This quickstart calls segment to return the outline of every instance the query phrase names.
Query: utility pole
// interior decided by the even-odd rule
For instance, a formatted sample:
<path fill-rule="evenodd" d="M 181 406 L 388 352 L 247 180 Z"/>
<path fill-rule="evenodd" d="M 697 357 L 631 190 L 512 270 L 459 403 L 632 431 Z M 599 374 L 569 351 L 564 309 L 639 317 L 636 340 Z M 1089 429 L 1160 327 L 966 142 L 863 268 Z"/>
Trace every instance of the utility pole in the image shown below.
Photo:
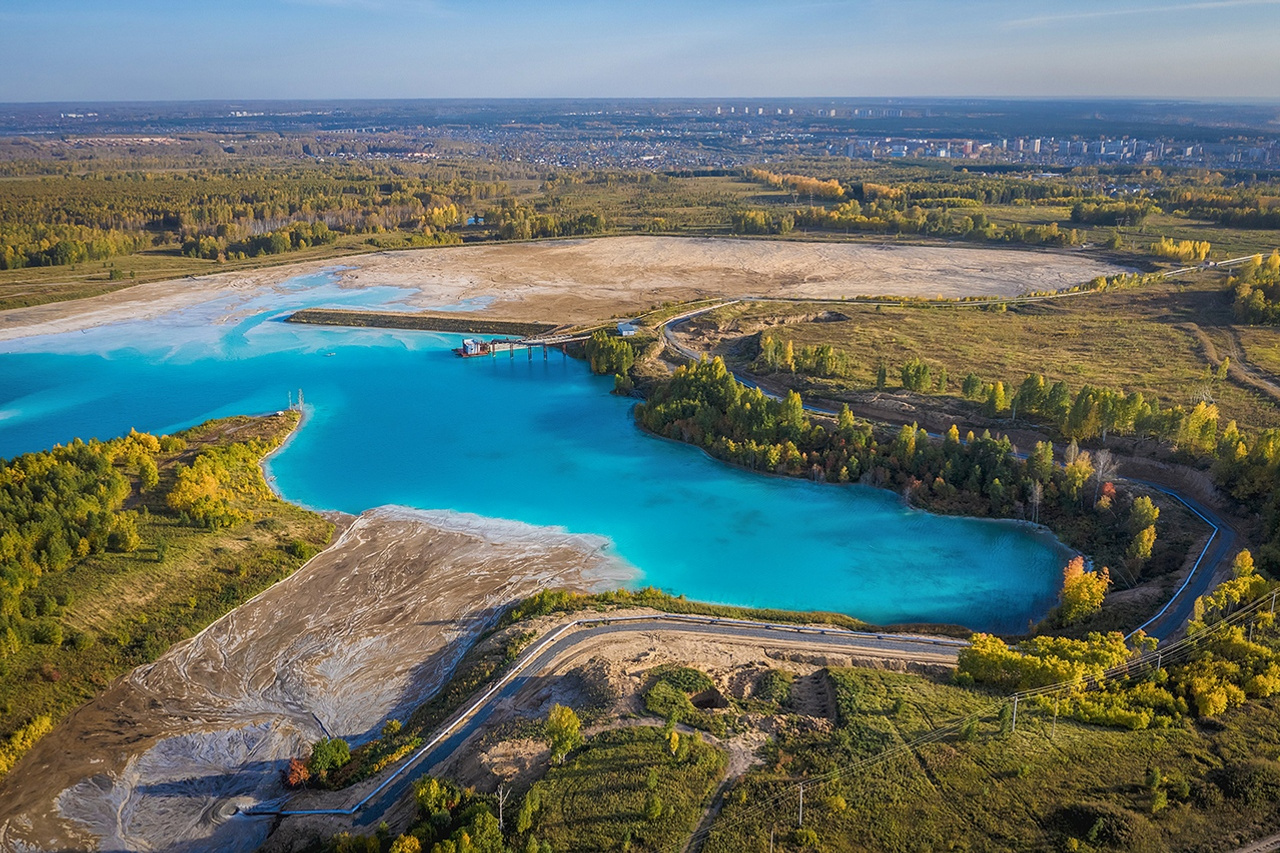
<path fill-rule="evenodd" d="M 774 853 L 774 837 L 776 829 L 776 826 L 771 826 L 770 839 L 770 853 Z"/>
<path fill-rule="evenodd" d="M 800 782 L 799 789 L 799 826 L 803 828 L 803 806 L 804 784 Z"/>
<path fill-rule="evenodd" d="M 1013 698 L 1011 721 L 1011 733 L 1016 732 L 1017 709 L 1019 696 L 1016 693 Z"/>

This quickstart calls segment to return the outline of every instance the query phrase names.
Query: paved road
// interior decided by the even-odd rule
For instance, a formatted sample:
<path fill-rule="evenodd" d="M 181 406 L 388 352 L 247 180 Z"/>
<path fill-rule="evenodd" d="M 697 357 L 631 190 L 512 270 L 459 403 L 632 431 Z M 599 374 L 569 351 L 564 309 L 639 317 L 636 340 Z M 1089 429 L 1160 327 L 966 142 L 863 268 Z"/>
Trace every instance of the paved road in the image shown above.
<path fill-rule="evenodd" d="M 496 709 L 542 674 L 567 652 L 580 644 L 614 634 L 660 631 L 688 633 L 711 638 L 731 638 L 773 643 L 801 644 L 806 650 L 821 653 L 854 653 L 927 663 L 953 663 L 966 642 L 949 638 L 930 638 L 758 623 L 741 620 L 674 614 L 661 616 L 600 618 L 575 621 L 544 639 L 516 663 L 508 677 L 490 689 L 368 797 L 348 809 L 296 810 L 263 807 L 245 812 L 246 816 L 302 815 L 311 814 L 352 815 L 355 826 L 378 825 L 399 799 L 410 790 L 414 781 L 448 757 L 487 721 Z"/>
<path fill-rule="evenodd" d="M 1179 492 L 1168 485 L 1132 478 L 1118 478 L 1143 485 L 1167 495 L 1180 502 L 1213 528 L 1212 534 L 1184 582 L 1165 605 L 1151 619 L 1134 629 L 1129 636 L 1141 629 L 1159 641 L 1166 640 L 1180 630 L 1192 613 L 1195 599 L 1212 589 L 1212 580 L 1222 566 L 1233 558 L 1238 536 L 1233 527 L 1212 509 L 1194 498 Z M 702 356 L 681 345 L 673 333 L 674 327 L 693 317 L 720 306 L 712 306 L 672 318 L 662 325 L 665 340 L 676 352 L 685 357 L 696 360 Z M 757 388 L 768 397 L 776 400 L 781 398 L 750 380 L 735 375 L 735 379 L 746 387 Z M 835 416 L 834 411 L 806 404 L 804 410 L 822 415 Z M 1026 453 L 1015 453 L 1018 458 L 1026 458 Z M 1234 264 L 1246 258 L 1222 263 Z M 939 438 L 935 433 L 930 437 Z"/>
<path fill-rule="evenodd" d="M 1237 534 L 1233 527 L 1210 508 L 1192 497 L 1178 492 L 1164 485 L 1145 480 L 1127 478 L 1131 481 L 1161 492 L 1180 502 L 1212 527 L 1213 531 L 1187 578 L 1161 610 L 1136 630 L 1144 630 L 1150 636 L 1162 641 L 1179 631 L 1191 616 L 1196 598 L 1210 591 L 1213 579 L 1219 568 L 1234 557 L 1237 538 Z"/>

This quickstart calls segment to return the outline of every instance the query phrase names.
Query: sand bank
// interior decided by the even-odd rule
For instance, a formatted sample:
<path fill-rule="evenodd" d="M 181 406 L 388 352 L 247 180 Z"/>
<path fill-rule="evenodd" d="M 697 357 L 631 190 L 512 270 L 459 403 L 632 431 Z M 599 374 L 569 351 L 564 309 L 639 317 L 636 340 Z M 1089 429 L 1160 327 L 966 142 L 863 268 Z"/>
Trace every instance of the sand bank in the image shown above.
<path fill-rule="evenodd" d="M 404 288 L 403 307 L 427 310 L 475 299 L 489 318 L 560 324 L 633 314 L 664 302 L 723 296 L 761 296 L 835 299 L 861 295 L 892 295 L 925 297 L 1006 296 L 1065 288 L 1124 270 L 1079 252 L 976 247 L 875 245 L 866 243 L 817 243 L 719 238 L 685 238 L 637 236 L 514 244 L 492 244 L 378 253 L 341 260 L 343 284 L 352 287 L 385 285 Z M 237 306 L 277 288 L 284 280 L 336 266 L 332 260 L 144 284 L 90 298 L 0 312 L 0 340 L 78 330 L 120 321 L 153 318 L 217 299 L 227 299 L 226 317 L 237 316 Z"/>
<path fill-rule="evenodd" d="M 281 767 L 323 734 L 361 741 L 376 731 L 385 719 L 402 715 L 442 685 L 475 636 L 494 622 L 504 605 L 548 586 L 585 590 L 619 585 L 630 576 L 628 569 L 600 552 L 607 543 L 599 538 L 454 513 L 379 507 L 356 518 L 334 545 L 290 578 L 273 587 L 150 664 L 137 669 L 74 714 L 35 747 L 0 786 L 0 850 L 115 849 L 252 850 L 262 843 L 270 823 L 234 817 L 236 807 L 282 797 Z"/>

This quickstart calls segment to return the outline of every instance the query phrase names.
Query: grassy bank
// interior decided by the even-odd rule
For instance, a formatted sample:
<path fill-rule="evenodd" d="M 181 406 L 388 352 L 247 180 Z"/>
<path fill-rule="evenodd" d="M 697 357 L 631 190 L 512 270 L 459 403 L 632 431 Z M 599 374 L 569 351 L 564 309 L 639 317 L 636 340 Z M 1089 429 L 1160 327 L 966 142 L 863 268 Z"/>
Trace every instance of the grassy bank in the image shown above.
<path fill-rule="evenodd" d="M 709 853 L 768 850 L 773 831 L 782 850 L 860 851 L 865 850 L 1224 850 L 1276 828 L 1275 799 L 1280 793 L 1280 765 L 1272 760 L 1280 751 L 1280 703 L 1274 698 L 1255 701 L 1212 720 L 1159 730 L 1132 732 L 1100 728 L 1021 709 L 1014 732 L 1007 713 L 989 712 L 976 727 L 929 743 L 912 742 L 943 723 L 990 706 L 990 695 L 917 676 L 836 668 L 828 673 L 840 707 L 836 726 L 830 733 L 784 734 L 764 750 L 765 766 L 752 771 L 726 795 L 726 805 L 704 848 Z M 798 826 L 798 781 L 806 778 L 804 827 Z M 878 760 L 874 757 L 896 747 L 895 754 Z"/>
<path fill-rule="evenodd" d="M 1216 275 L 1204 274 L 1188 284 L 1170 283 L 1133 290 L 1088 295 L 991 311 L 955 306 L 914 307 L 751 304 L 729 306 L 690 322 L 690 329 L 703 330 L 715 340 L 744 341 L 729 353 L 730 362 L 742 367 L 754 361 L 756 349 L 743 339 L 758 333 L 791 345 L 795 352 L 829 345 L 835 352 L 836 364 L 822 373 L 781 371 L 771 377 L 804 393 L 841 400 L 849 391 L 876 389 L 879 365 L 886 365 L 889 390 L 900 388 L 902 367 L 916 358 L 929 365 L 935 380 L 945 368 L 947 387 L 928 391 L 959 398 L 962 380 L 971 372 L 986 382 L 1004 381 L 1010 396 L 1027 374 L 1043 374 L 1049 382 L 1066 381 L 1074 390 L 1084 385 L 1137 391 L 1166 405 L 1192 406 L 1206 396 L 1217 404 L 1224 420 L 1236 419 L 1242 427 L 1265 428 L 1280 426 L 1280 412 L 1271 399 L 1226 377 L 1218 380 L 1191 323 L 1221 342 L 1218 349 L 1230 354 L 1225 342 L 1234 327 L 1230 298 Z M 1273 367 L 1274 332 L 1264 329 L 1249 329 L 1250 358 Z"/>
<path fill-rule="evenodd" d="M 659 728 L 639 727 L 605 731 L 591 738 L 562 765 L 553 766 L 526 796 L 520 817 L 528 816 L 525 843 L 530 836 L 554 850 L 603 850 L 662 851 L 676 849 L 693 830 L 727 765 L 725 753 L 693 736 L 676 735 L 674 750 L 668 734 Z"/>
<path fill-rule="evenodd" d="M 137 539 L 130 550 L 107 549 L 88 555 L 61 571 L 46 574 L 20 598 L 20 614 L 32 614 L 32 641 L 0 657 L 0 742 L 29 749 L 31 742 L 13 743 L 14 735 L 34 720 L 55 722 L 102 690 L 115 678 L 158 657 L 174 643 L 191 636 L 249 598 L 293 572 L 332 537 L 332 525 L 319 516 L 272 496 L 258 464 L 297 427 L 298 413 L 290 412 L 259 418 L 239 417 L 213 421 L 184 432 L 154 455 L 158 483 L 142 492 L 138 474 L 120 460 L 130 490 L 119 512 L 135 514 Z M 230 480 L 241 485 L 228 503 L 237 521 L 219 526 L 203 525 L 171 508 L 167 501 L 181 470 L 208 451 L 220 452 L 230 465 Z M 16 761 L 23 749 L 11 748 L 5 752 L 6 764 Z"/>

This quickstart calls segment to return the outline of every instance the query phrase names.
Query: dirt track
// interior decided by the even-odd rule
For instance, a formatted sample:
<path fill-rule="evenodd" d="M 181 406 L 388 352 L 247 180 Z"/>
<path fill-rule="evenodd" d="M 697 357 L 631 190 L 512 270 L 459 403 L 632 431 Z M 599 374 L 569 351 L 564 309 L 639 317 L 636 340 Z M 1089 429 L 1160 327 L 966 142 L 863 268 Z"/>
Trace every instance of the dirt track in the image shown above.
<path fill-rule="evenodd" d="M 484 316 L 520 321 L 579 322 L 635 313 L 662 303 L 714 296 L 764 296 L 837 299 L 857 295 L 945 296 L 993 295 L 1004 296 L 1065 288 L 1123 270 L 1080 253 L 970 247 L 873 245 L 865 243 L 812 243 L 759 240 L 638 236 L 516 244 L 497 244 L 370 254 L 342 260 L 344 283 L 353 287 L 389 285 L 407 288 L 403 303 L 421 309 L 452 305 L 466 299 L 492 300 Z M 0 340 L 36 334 L 70 331 L 120 320 L 154 317 L 218 297 L 252 297 L 291 277 L 340 265 L 334 262 L 319 262 L 140 285 L 93 298 L 0 312 Z"/>
<path fill-rule="evenodd" d="M 445 679 L 476 633 L 491 624 L 501 605 L 549 586 L 583 589 L 618 585 L 627 571 L 599 553 L 603 540 L 473 516 L 383 508 L 361 515 L 334 546 L 293 575 L 147 666 L 137 669 L 73 715 L 36 746 L 0 786 L 0 849 L 117 849 L 253 850 L 264 840 L 265 822 L 230 818 L 237 806 L 280 797 L 282 763 L 324 734 L 361 741 L 389 718 L 416 704 Z"/>

